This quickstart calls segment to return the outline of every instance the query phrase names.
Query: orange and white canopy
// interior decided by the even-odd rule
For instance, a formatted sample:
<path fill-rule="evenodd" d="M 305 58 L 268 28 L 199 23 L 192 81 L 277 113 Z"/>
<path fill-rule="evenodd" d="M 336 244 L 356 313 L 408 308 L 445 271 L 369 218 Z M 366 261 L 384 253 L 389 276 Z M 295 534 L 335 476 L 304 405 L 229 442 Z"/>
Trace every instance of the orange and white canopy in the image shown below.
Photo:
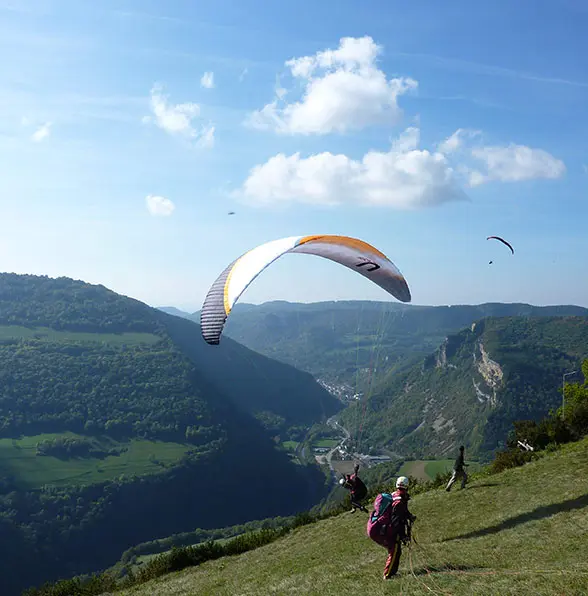
<path fill-rule="evenodd" d="M 225 322 L 234 305 L 245 290 L 258 275 L 275 260 L 287 253 L 303 253 L 323 257 L 345 266 L 363 275 L 402 302 L 411 302 L 410 290 L 404 277 L 395 265 L 380 251 L 364 241 L 346 236 L 332 235 L 292 236 L 268 242 L 249 251 L 234 261 L 223 271 L 210 288 L 200 314 L 202 334 L 206 342 L 218 346 Z"/>

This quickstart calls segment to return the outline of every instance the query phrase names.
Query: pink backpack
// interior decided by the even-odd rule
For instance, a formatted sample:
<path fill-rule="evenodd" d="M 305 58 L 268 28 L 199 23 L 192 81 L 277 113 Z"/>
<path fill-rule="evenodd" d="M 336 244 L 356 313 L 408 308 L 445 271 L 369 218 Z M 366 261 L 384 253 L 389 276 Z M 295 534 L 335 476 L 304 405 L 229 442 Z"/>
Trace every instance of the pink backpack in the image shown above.
<path fill-rule="evenodd" d="M 373 539 L 374 536 L 386 534 L 392 511 L 392 506 L 393 498 L 391 493 L 381 493 L 376 498 L 374 502 L 374 510 L 370 516 L 367 523 L 367 536 Z"/>

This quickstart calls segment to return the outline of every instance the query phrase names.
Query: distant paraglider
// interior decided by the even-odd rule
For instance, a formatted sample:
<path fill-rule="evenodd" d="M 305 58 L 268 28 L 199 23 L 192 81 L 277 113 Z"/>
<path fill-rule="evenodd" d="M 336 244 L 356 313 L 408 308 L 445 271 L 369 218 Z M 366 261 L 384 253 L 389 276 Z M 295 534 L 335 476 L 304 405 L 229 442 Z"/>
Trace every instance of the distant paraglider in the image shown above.
<path fill-rule="evenodd" d="M 488 239 L 486 240 L 494 239 L 499 241 L 504 244 L 510 249 L 512 254 L 514 255 L 514 249 L 511 244 L 502 238 L 497 236 L 490 236 L 486 238 Z M 489 265 L 493 265 L 493 260 L 491 260 L 490 262 L 489 260 Z"/>
<path fill-rule="evenodd" d="M 332 235 L 310 235 L 289 237 L 271 241 L 256 247 L 235 260 L 223 271 L 210 288 L 203 305 L 200 316 L 202 336 L 209 345 L 218 345 L 227 318 L 237 300 L 254 279 L 267 267 L 278 258 L 287 253 L 301 253 L 310 254 L 326 258 L 349 268 L 365 276 L 402 302 L 411 302 L 411 293 L 404 277 L 394 264 L 380 251 L 364 241 L 346 236 Z"/>
<path fill-rule="evenodd" d="M 486 240 L 494 239 L 499 241 L 506 245 L 511 251 L 514 256 L 514 249 L 509 242 L 508 242 L 502 238 L 497 236 L 490 236 L 486 238 L 488 239 Z"/>
<path fill-rule="evenodd" d="M 234 215 L 235 215 L 235 212 L 233 211 L 229 211 L 228 214 L 229 216 Z"/>

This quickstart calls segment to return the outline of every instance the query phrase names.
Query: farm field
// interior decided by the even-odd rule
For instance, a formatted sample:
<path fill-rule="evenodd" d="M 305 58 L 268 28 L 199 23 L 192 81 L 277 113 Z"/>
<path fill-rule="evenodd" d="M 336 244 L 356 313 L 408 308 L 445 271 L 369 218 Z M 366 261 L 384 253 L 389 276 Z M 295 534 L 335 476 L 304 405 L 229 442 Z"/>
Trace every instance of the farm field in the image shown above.
<path fill-rule="evenodd" d="M 135 333 L 131 332 L 119 333 L 89 333 L 63 330 L 61 331 L 42 327 L 32 328 L 15 325 L 0 325 L 0 341 L 16 339 L 37 339 L 56 342 L 65 341 L 72 341 L 96 343 L 104 343 L 114 345 L 135 345 L 146 344 L 151 345 L 160 341 L 159 337 L 153 334 L 147 333 Z"/>
<path fill-rule="evenodd" d="M 103 458 L 93 457 L 75 457 L 64 459 L 52 456 L 36 456 L 36 446 L 38 442 L 63 437 L 85 438 L 70 432 L 58 434 L 43 434 L 15 439 L 0 439 L 0 475 L 14 478 L 17 486 L 22 489 L 36 489 L 46 485 L 58 486 L 95 483 L 113 479 L 123 474 L 143 475 L 156 473 L 162 470 L 163 466 L 175 463 L 191 448 L 186 444 L 144 440 L 133 440 L 126 442 L 119 442 L 107 437 L 95 438 L 95 445 L 105 450 L 114 448 L 126 450 L 117 455 L 109 455 Z"/>
<path fill-rule="evenodd" d="M 340 443 L 340 439 L 322 439 L 315 441 L 313 444 L 313 448 L 332 448 L 336 446 Z"/>
<path fill-rule="evenodd" d="M 290 451 L 295 452 L 298 447 L 300 443 L 298 441 L 288 440 L 290 441 L 285 441 L 281 444 L 286 450 Z"/>
<path fill-rule="evenodd" d="M 333 467 L 338 475 L 341 474 L 352 474 L 354 470 L 355 460 L 334 460 L 333 458 L 332 463 Z M 361 471 L 360 474 L 361 477 Z"/>
<path fill-rule="evenodd" d="M 451 471 L 455 460 L 455 459 L 432 460 L 413 460 L 404 462 L 397 475 L 412 476 L 424 481 L 433 480 L 437 474 L 443 474 Z M 480 464 L 466 460 L 467 467 L 466 469 L 467 473 L 472 473 L 480 469 Z"/>

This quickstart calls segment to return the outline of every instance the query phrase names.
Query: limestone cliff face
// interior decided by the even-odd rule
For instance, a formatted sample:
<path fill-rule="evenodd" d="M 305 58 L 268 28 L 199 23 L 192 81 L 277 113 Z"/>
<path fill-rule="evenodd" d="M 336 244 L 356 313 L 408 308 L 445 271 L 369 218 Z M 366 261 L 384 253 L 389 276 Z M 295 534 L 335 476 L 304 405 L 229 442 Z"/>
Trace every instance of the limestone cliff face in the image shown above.
<path fill-rule="evenodd" d="M 388 377 L 362 411 L 363 428 L 368 428 L 374 445 L 384 445 L 389 449 L 416 459 L 432 457 L 452 457 L 460 443 L 466 445 L 470 455 L 477 453 L 487 457 L 503 444 L 515 420 L 524 419 L 540 420 L 561 402 L 556 390 L 561 382 L 562 370 L 575 369 L 588 352 L 588 316 L 572 317 L 491 317 L 480 320 L 447 337 L 419 363 L 408 369 Z"/>
<path fill-rule="evenodd" d="M 495 361 L 491 359 L 486 350 L 483 343 L 479 340 L 476 344 L 473 354 L 474 361 L 476 365 L 477 370 L 481 376 L 485 384 L 491 392 L 491 394 L 487 393 L 480 387 L 481 383 L 476 383 L 476 379 L 472 379 L 475 391 L 479 401 L 488 400 L 494 408 L 497 404 L 497 391 L 502 385 L 504 374 L 500 365 Z"/>
<path fill-rule="evenodd" d="M 504 373 L 499 363 L 490 357 L 481 339 L 475 341 L 472 355 L 474 364 L 471 377 L 472 383 L 472 393 L 481 403 L 487 402 L 494 408 L 497 404 L 497 392 L 503 384 Z M 460 342 L 456 342 L 454 338 L 446 338 L 429 361 L 437 369 L 457 369 L 464 366 L 469 367 L 470 363 L 462 361 L 459 366 L 451 362 L 451 358 L 461 347 L 466 345 L 471 336 L 462 338 Z M 470 330 L 474 334 L 476 327 L 474 323 Z"/>
<path fill-rule="evenodd" d="M 435 355 L 435 368 L 444 368 L 447 364 L 447 355 L 446 353 L 447 341 L 446 339 L 437 351 Z"/>
<path fill-rule="evenodd" d="M 416 436 L 426 434 L 429 446 L 437 455 L 444 456 L 453 452 L 463 436 L 468 434 L 473 426 L 473 419 L 485 420 L 491 410 L 495 410 L 499 405 L 500 390 L 504 388 L 505 378 L 503 369 L 499 363 L 491 357 L 484 343 L 484 322 L 473 325 L 466 331 L 446 338 L 436 351 L 426 358 L 421 371 L 422 386 L 417 382 L 405 382 L 403 393 L 410 399 L 418 399 L 422 402 L 420 419 L 413 429 L 399 441 L 400 446 L 411 442 Z M 473 418 L 468 427 L 467 419 Z"/>
<path fill-rule="evenodd" d="M 435 364 L 435 368 L 458 368 L 450 361 L 452 356 L 457 350 L 461 344 L 461 341 L 456 341 L 454 337 L 447 337 L 435 353 L 434 356 Z"/>

